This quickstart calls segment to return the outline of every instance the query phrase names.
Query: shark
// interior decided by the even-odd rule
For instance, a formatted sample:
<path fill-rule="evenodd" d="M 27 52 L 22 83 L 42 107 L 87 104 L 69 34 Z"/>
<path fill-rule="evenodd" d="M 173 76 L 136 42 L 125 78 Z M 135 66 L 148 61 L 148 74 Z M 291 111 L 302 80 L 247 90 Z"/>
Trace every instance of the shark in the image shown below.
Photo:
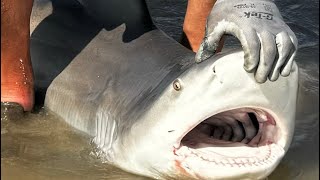
<path fill-rule="evenodd" d="M 103 5 L 92 1 L 81 1 L 79 6 L 65 6 L 54 4 L 53 12 L 47 17 L 38 22 L 31 35 L 31 56 L 35 74 L 35 84 L 39 91 L 43 89 L 45 98 L 44 103 L 45 108 L 57 115 L 73 127 L 91 136 L 95 145 L 100 149 L 107 162 L 129 172 L 157 179 L 179 179 L 183 178 L 206 179 L 262 179 L 267 177 L 278 165 L 288 150 L 294 133 L 296 106 L 298 87 L 298 66 L 294 62 L 290 75 L 286 77 L 281 77 L 275 82 L 268 81 L 262 84 L 255 82 L 254 73 L 247 73 L 243 68 L 244 56 L 242 49 L 232 49 L 224 50 L 201 63 L 195 63 L 194 58 L 195 54 L 171 38 L 152 24 L 144 1 L 134 2 L 136 6 L 131 6 L 130 10 L 117 1 L 110 1 L 107 10 L 116 11 L 122 8 L 124 20 L 116 23 L 116 16 L 102 17 L 97 10 Z M 100 17 L 99 23 L 94 23 L 90 17 Z M 91 16 L 86 16 L 88 12 L 96 12 Z M 59 63 L 62 58 L 65 64 Z M 131 16 L 135 13 L 139 12 L 137 16 Z"/>

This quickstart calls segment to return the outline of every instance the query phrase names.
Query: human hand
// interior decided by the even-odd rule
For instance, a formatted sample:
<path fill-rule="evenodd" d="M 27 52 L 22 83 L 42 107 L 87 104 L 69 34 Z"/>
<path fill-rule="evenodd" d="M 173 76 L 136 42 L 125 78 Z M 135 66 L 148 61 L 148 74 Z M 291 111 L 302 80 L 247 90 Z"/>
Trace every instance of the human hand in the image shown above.
<path fill-rule="evenodd" d="M 290 73 L 292 66 L 298 47 L 298 41 L 294 33 L 284 21 L 278 9 L 272 0 L 245 0 L 241 1 L 237 0 L 217 0 L 207 20 L 206 30 L 204 39 L 200 46 L 195 58 L 196 62 L 201 62 L 207 59 L 213 55 L 217 49 L 221 37 L 225 34 L 231 34 L 238 38 L 242 46 L 244 53 L 244 69 L 248 72 L 255 72 L 255 78 L 257 82 L 262 83 L 266 81 L 268 77 L 272 82 L 278 79 L 279 75 L 288 76 Z"/>

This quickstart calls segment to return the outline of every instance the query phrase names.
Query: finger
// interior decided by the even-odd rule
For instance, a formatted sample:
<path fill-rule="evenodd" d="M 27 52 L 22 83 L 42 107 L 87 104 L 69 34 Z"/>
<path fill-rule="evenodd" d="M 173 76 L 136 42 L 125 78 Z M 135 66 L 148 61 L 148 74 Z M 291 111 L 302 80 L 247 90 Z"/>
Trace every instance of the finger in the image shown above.
<path fill-rule="evenodd" d="M 257 33 L 254 29 L 250 28 L 250 29 L 243 30 L 239 30 L 232 34 L 234 35 L 238 38 L 242 46 L 244 53 L 244 69 L 248 72 L 253 72 L 257 66 L 259 62 L 260 52 L 260 41 L 257 35 Z"/>
<path fill-rule="evenodd" d="M 271 33 L 264 31 L 259 35 L 259 37 L 261 42 L 260 59 L 259 64 L 257 70 L 255 74 L 255 78 L 258 83 L 264 83 L 267 79 L 267 77 L 271 70 L 273 64 L 275 60 L 277 50 L 276 48 L 275 41 L 275 37 Z"/>
<path fill-rule="evenodd" d="M 291 30 L 289 33 L 289 36 L 293 44 L 294 45 L 292 51 L 291 49 L 291 53 L 289 54 L 287 62 L 286 61 L 281 71 L 281 75 L 285 77 L 289 75 L 291 71 L 293 64 L 298 48 L 298 41 L 295 35 Z"/>
<path fill-rule="evenodd" d="M 274 69 L 273 67 L 270 73 L 269 76 L 270 81 L 274 81 L 278 79 L 280 72 L 281 67 L 283 66 L 289 55 L 294 45 L 293 44 L 287 32 L 282 32 L 276 35 L 276 42 L 279 56 L 277 61 L 275 64 Z"/>
<path fill-rule="evenodd" d="M 225 25 L 224 27 L 223 23 L 218 23 L 214 29 L 212 31 L 208 32 L 209 31 L 207 27 L 206 28 L 206 34 L 196 54 L 195 59 L 196 62 L 199 63 L 211 57 L 216 51 L 219 45 L 220 40 L 225 32 Z"/>

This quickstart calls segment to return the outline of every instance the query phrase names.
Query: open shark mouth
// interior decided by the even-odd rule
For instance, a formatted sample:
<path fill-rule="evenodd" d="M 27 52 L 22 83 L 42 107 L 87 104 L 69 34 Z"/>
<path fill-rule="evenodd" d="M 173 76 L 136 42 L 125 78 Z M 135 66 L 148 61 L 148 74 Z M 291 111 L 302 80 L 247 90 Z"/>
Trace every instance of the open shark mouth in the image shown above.
<path fill-rule="evenodd" d="M 256 166 L 261 167 L 272 166 L 278 162 L 283 157 L 284 153 L 283 147 L 277 144 L 281 135 L 280 128 L 277 126 L 275 118 L 270 114 L 264 110 L 256 108 L 241 108 L 227 111 L 216 114 L 206 119 L 188 132 L 182 139 L 179 148 L 175 149 L 174 154 L 178 156 L 179 162 L 183 163 L 192 164 L 200 162 L 205 162 L 207 165 L 221 168 L 224 166 L 229 168 L 233 167 L 237 168 L 242 167 L 251 167 Z M 183 169 L 189 169 L 187 164 Z"/>

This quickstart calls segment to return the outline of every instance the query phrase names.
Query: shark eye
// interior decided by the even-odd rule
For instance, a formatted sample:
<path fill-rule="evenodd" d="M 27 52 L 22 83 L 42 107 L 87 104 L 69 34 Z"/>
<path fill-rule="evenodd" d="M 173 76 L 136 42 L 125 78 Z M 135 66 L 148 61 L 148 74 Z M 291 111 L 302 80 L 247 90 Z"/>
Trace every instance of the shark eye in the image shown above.
<path fill-rule="evenodd" d="M 173 87 L 176 91 L 180 91 L 182 87 L 179 79 L 177 79 L 173 81 Z"/>

